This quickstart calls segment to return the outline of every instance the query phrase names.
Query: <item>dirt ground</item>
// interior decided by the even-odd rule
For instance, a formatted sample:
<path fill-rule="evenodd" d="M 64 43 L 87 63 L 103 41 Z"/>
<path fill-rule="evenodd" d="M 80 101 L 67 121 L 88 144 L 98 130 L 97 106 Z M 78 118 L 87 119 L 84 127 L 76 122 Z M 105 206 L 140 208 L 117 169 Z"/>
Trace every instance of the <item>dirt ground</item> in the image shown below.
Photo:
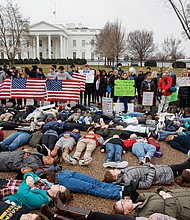
<path fill-rule="evenodd" d="M 110 213 L 115 202 L 114 200 L 105 199 L 96 197 L 94 196 L 83 194 L 73 194 L 74 200 L 70 204 L 74 206 L 101 212 Z M 65 169 L 80 172 L 91 176 L 96 178 L 100 180 L 103 178 L 103 175 L 107 168 L 103 168 L 102 164 L 104 163 L 106 154 L 104 153 L 100 153 L 100 149 L 98 146 L 93 155 L 92 154 L 93 159 L 92 163 L 88 166 L 78 166 L 80 165 L 74 166 L 68 165 L 64 163 L 62 165 L 63 169 Z M 152 160 L 153 165 L 154 164 L 173 164 L 180 163 L 186 160 L 188 156 L 176 150 L 171 148 L 167 143 L 163 142 L 161 142 L 161 152 L 163 152 L 163 157 L 161 158 L 154 157 Z M 138 165 L 138 159 L 130 152 L 126 153 L 128 154 L 123 155 L 123 160 L 125 160 L 129 162 L 129 166 Z M 13 177 L 17 176 L 15 172 L 0 172 L 0 177 L 4 177 L 6 178 Z M 181 187 L 176 184 L 174 184 L 170 186 L 164 186 L 164 188 L 168 190 L 174 188 L 176 188 Z M 152 189 L 144 190 L 138 190 L 138 192 L 146 192 L 153 191 L 159 186 L 154 186 L 150 188 Z M 16 131 L 4 131 L 6 138 L 7 136 Z M 31 151 L 35 151 L 37 149 L 32 148 L 27 145 L 23 147 L 28 147 Z M 71 156 L 73 153 L 72 151 Z"/>

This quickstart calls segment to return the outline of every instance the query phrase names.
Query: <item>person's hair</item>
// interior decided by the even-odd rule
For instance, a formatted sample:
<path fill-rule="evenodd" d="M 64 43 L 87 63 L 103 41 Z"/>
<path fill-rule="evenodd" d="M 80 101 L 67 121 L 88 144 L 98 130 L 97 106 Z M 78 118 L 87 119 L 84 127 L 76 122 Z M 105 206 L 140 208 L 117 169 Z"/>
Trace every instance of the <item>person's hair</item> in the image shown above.
<path fill-rule="evenodd" d="M 38 70 L 41 72 L 44 70 L 40 67 L 38 67 Z"/>
<path fill-rule="evenodd" d="M 64 70 L 64 65 L 63 67 L 62 65 L 57 68 L 60 70 Z"/>
<path fill-rule="evenodd" d="M 111 214 L 124 214 L 122 209 L 121 213 L 120 211 L 116 209 L 116 202 L 113 206 L 113 208 L 111 212 Z"/>
<path fill-rule="evenodd" d="M 166 142 L 170 142 L 171 141 L 170 138 L 171 137 L 175 135 L 171 134 L 169 135 L 167 135 L 165 139 Z"/>
<path fill-rule="evenodd" d="M 114 177 L 110 171 L 109 170 L 105 172 L 104 177 L 102 181 L 107 183 L 111 183 L 114 182 L 115 178 L 114 180 Z"/>
<path fill-rule="evenodd" d="M 179 176 L 175 178 L 175 182 L 179 185 L 181 186 L 188 187 L 190 186 L 190 172 L 186 170 L 182 170 L 184 171 Z"/>
<path fill-rule="evenodd" d="M 60 193 L 60 198 L 62 202 L 62 203 L 67 204 L 69 204 L 70 201 L 73 200 L 73 197 L 70 191 L 66 188 L 65 192 Z"/>
<path fill-rule="evenodd" d="M 55 70 L 57 68 L 56 64 L 52 64 L 52 66 Z"/>
<path fill-rule="evenodd" d="M 48 219 L 40 214 L 37 214 L 39 215 L 34 219 L 37 220 L 45 220 Z"/>
<path fill-rule="evenodd" d="M 0 71 L 4 70 L 3 69 L 0 65 Z"/>
<path fill-rule="evenodd" d="M 52 65 L 50 68 L 51 69 L 54 71 L 55 71 L 55 69 Z"/>
<path fill-rule="evenodd" d="M 18 172 L 16 177 L 14 178 L 17 180 L 23 180 L 23 177 L 24 175 L 21 171 L 21 167 Z"/>
<path fill-rule="evenodd" d="M 75 66 L 75 64 L 71 64 L 70 67 L 70 68 L 74 68 Z"/>
<path fill-rule="evenodd" d="M 92 126 L 87 129 L 87 133 L 91 132 L 89 131 L 94 131 L 94 126 Z"/>
<path fill-rule="evenodd" d="M 151 67 L 148 67 L 145 69 L 150 70 L 151 70 Z"/>

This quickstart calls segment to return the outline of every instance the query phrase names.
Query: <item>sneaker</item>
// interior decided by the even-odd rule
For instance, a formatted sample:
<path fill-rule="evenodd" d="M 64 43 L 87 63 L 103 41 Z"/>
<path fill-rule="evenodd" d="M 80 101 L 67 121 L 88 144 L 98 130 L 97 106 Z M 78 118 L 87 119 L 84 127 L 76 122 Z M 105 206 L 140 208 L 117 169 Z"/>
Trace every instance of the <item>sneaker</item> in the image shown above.
<path fill-rule="evenodd" d="M 189 160 L 190 158 L 190 149 L 187 154 L 188 158 Z"/>
<path fill-rule="evenodd" d="M 128 166 L 128 162 L 126 161 L 121 161 L 123 162 L 116 163 L 116 167 L 114 168 L 120 169 L 124 168 Z"/>
<path fill-rule="evenodd" d="M 155 151 L 154 156 L 159 158 L 163 156 L 163 153 L 159 151 Z"/>
<path fill-rule="evenodd" d="M 75 157 L 70 156 L 70 160 L 69 163 L 74 166 L 77 165 L 77 159 L 73 158 Z"/>
<path fill-rule="evenodd" d="M 140 165 L 144 165 L 145 163 L 145 161 L 144 160 L 140 160 L 139 163 Z"/>
<path fill-rule="evenodd" d="M 68 163 L 70 163 L 70 155 L 65 152 L 62 154 L 62 156 L 63 160 Z"/>
<path fill-rule="evenodd" d="M 92 157 L 88 157 L 90 158 L 84 158 L 80 160 L 79 161 L 79 165 L 83 166 L 88 165 L 92 162 Z"/>
<path fill-rule="evenodd" d="M 109 167 L 114 168 L 116 168 L 116 164 L 117 166 L 116 162 L 108 161 L 104 163 L 103 164 L 104 169 L 105 168 Z"/>
<path fill-rule="evenodd" d="M 145 162 L 145 164 L 150 163 L 151 160 L 147 155 L 144 160 Z"/>

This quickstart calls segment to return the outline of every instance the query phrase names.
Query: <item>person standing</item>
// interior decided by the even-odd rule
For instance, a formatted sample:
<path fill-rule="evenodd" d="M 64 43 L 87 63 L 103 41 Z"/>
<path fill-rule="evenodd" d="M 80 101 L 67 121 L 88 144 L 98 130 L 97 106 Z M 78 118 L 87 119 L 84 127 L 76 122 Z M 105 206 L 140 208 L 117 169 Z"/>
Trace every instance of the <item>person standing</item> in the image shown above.
<path fill-rule="evenodd" d="M 2 67 L 0 67 L 0 83 L 3 83 L 4 81 L 7 77 L 6 78 L 6 73 L 4 72 Z M 1 99 L 1 103 L 2 107 L 5 107 L 6 105 L 6 99 Z"/>
<path fill-rule="evenodd" d="M 163 94 L 162 95 L 161 103 L 159 104 L 158 111 L 159 113 L 163 112 L 167 112 L 168 106 L 169 108 L 169 103 L 172 92 L 169 91 L 169 89 L 172 85 L 172 78 L 173 77 L 169 76 L 169 71 L 167 70 L 166 69 L 165 73 L 162 74 L 162 78 L 159 80 L 158 85 L 158 91 Z"/>
<path fill-rule="evenodd" d="M 118 98 L 117 96 L 114 96 L 114 88 L 115 80 L 121 79 L 120 78 L 120 77 L 118 73 L 118 71 L 116 68 L 114 71 L 113 69 L 113 74 L 111 75 L 109 79 L 109 83 L 108 83 L 111 88 L 111 98 L 113 98 L 113 102 L 117 102 Z"/>

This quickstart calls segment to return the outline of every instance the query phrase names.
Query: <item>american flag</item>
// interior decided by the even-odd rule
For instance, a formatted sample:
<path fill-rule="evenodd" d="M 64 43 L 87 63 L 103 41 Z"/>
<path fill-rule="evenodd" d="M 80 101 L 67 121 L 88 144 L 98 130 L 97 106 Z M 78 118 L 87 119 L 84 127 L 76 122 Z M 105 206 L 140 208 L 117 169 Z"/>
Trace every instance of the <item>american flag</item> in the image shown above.
<path fill-rule="evenodd" d="M 80 84 L 80 89 L 83 93 L 85 91 L 86 79 L 86 74 L 80 73 L 75 73 L 77 72 L 73 73 L 72 77 L 77 80 L 79 80 Z"/>
<path fill-rule="evenodd" d="M 10 99 L 11 97 L 11 91 L 10 93 L 11 85 L 11 80 L 12 79 L 9 78 L 5 79 L 3 83 L 0 83 L 0 99 Z"/>
<path fill-rule="evenodd" d="M 52 79 L 46 81 L 46 100 L 49 101 L 59 100 L 60 101 L 79 101 L 80 93 L 80 82 L 77 80 L 52 80 Z"/>
<path fill-rule="evenodd" d="M 45 96 L 45 86 L 46 78 L 12 78 L 11 93 L 11 97 L 14 98 L 20 98 L 37 99 L 43 99 Z"/>

